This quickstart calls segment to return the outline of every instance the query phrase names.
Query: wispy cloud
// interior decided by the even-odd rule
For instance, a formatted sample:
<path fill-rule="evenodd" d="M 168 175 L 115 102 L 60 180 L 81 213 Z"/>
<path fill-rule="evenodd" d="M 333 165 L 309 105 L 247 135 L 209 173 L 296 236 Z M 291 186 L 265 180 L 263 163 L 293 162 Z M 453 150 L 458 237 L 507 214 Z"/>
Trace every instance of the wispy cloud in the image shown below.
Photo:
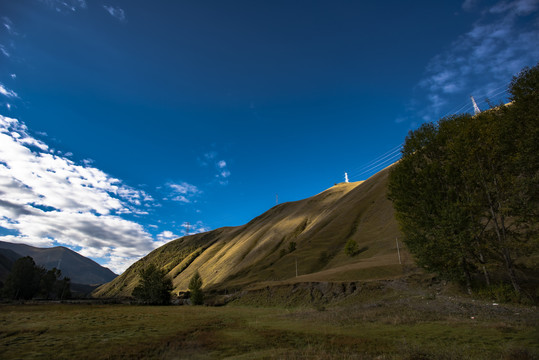
<path fill-rule="evenodd" d="M 200 166 L 204 167 L 208 167 L 209 165 L 213 165 L 216 172 L 214 175 L 220 185 L 228 185 L 228 178 L 232 175 L 225 160 L 217 160 L 219 155 L 217 151 L 212 151 L 204 154 L 200 157 L 198 157 L 198 161 Z"/>
<path fill-rule="evenodd" d="M 203 193 L 197 186 L 190 184 L 186 182 L 182 182 L 180 183 L 168 183 L 167 186 L 170 191 L 169 195 L 163 200 L 170 200 L 179 202 L 184 203 L 190 203 L 199 195 Z"/>
<path fill-rule="evenodd" d="M 227 165 L 226 161 L 222 160 L 221 160 L 216 163 L 217 173 L 215 176 L 219 181 L 220 185 L 227 185 L 228 183 L 228 179 L 231 175 L 231 173 L 228 168 Z"/>
<path fill-rule="evenodd" d="M 486 100 L 498 101 L 504 98 L 504 93 L 511 78 L 525 66 L 533 66 L 539 60 L 539 23 L 536 16 L 539 10 L 539 0 L 499 1 L 494 6 L 484 9 L 479 9 L 480 1 L 466 0 L 462 6 L 465 10 L 472 11 L 477 9 L 479 17 L 468 32 L 461 35 L 449 46 L 448 50 L 434 57 L 428 64 L 424 78 L 419 83 L 418 89 L 424 93 L 424 100 L 420 100 L 421 108 L 416 107 L 412 108 L 416 118 L 432 120 L 459 110 L 458 104 L 465 101 L 469 106 L 460 109 L 468 112 L 471 108 L 468 95 L 473 95 L 486 106 Z M 450 105 L 456 108 L 450 109 Z"/>
<path fill-rule="evenodd" d="M 11 20 L 7 17 L 5 17 L 5 16 L 1 18 L 3 27 L 10 35 L 12 35 L 16 34 L 13 28 L 13 24 Z"/>
<path fill-rule="evenodd" d="M 103 5 L 103 8 L 113 17 L 117 19 L 122 22 L 127 22 L 127 20 L 125 12 L 122 8 L 118 7 L 115 7 L 107 5 Z"/>
<path fill-rule="evenodd" d="M 206 225 L 201 221 L 196 221 L 198 222 L 194 223 L 185 222 L 181 225 L 184 230 L 184 234 L 187 235 L 192 235 L 194 234 L 206 232 L 211 230 L 211 228 Z"/>
<path fill-rule="evenodd" d="M 38 0 L 52 8 L 58 12 L 69 11 L 75 12 L 79 10 L 87 8 L 87 4 L 85 0 Z"/>
<path fill-rule="evenodd" d="M 479 1 L 480 0 L 465 0 L 463 4 L 462 3 L 462 8 L 466 11 L 470 11 L 472 10 L 478 5 Z"/>
<path fill-rule="evenodd" d="M 11 54 L 9 53 L 4 45 L 0 44 L 0 52 L 6 57 L 10 58 L 11 56 Z"/>
<path fill-rule="evenodd" d="M 54 151 L 44 142 L 30 135 L 26 126 L 18 120 L 6 117 L 0 115 L 0 194 L 0 227 L 15 232 L 15 235 L 0 236 L 0 240 L 26 243 L 36 246 L 62 245 L 81 248 L 80 253 L 84 255 L 102 259 L 113 271 L 121 272 L 133 262 L 157 246 L 151 235 L 138 223 L 124 218 L 129 215 L 144 214 L 147 207 L 153 204 L 153 198 L 143 191 L 128 186 L 95 167 L 80 165 Z"/>
<path fill-rule="evenodd" d="M 6 96 L 4 97 L 13 98 L 18 98 L 18 94 L 12 90 L 5 88 L 5 86 L 4 85 L 0 83 L 0 94 Z"/>
<path fill-rule="evenodd" d="M 213 151 L 212 151 L 202 155 L 202 156 L 197 158 L 198 162 L 200 166 L 205 167 L 209 165 L 215 158 L 217 156 L 217 152 Z"/>

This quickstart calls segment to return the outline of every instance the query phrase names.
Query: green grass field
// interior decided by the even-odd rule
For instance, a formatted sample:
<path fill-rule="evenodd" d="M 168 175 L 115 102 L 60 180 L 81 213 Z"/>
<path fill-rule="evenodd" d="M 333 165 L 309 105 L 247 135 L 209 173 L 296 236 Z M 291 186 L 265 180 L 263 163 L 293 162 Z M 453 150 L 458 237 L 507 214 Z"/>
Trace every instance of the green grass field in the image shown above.
<path fill-rule="evenodd" d="M 535 359 L 539 353 L 539 334 L 536 309 L 503 305 L 495 306 L 470 300 L 456 302 L 450 297 L 400 297 L 397 292 L 391 292 L 370 301 L 352 301 L 327 308 L 307 308 L 260 307 L 241 305 L 230 305 L 223 307 L 168 306 L 160 307 L 121 305 L 46 304 L 36 305 L 0 305 L 0 359 L 295 359 Z"/>

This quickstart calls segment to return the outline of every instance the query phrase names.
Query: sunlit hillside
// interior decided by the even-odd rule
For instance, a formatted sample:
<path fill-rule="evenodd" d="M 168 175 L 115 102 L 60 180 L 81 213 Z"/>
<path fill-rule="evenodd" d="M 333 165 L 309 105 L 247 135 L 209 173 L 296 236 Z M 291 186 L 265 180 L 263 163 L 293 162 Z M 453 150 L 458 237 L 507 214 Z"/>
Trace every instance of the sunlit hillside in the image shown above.
<path fill-rule="evenodd" d="M 173 280 L 175 291 L 185 290 L 193 273 L 198 270 L 203 279 L 205 288 L 230 289 L 294 282 L 366 280 L 392 278 L 402 275 L 403 265 L 399 264 L 396 239 L 400 236 L 392 205 L 386 197 L 387 180 L 389 169 L 385 169 L 364 182 L 340 183 L 312 197 L 298 201 L 280 204 L 242 226 L 221 228 L 208 232 L 179 238 L 155 250 L 133 265 L 119 277 L 98 289 L 93 295 L 102 297 L 129 296 L 138 282 L 138 271 L 152 262 L 165 270 Z M 358 252 L 353 256 L 346 255 L 344 248 L 350 238 L 358 243 Z M 403 263 L 412 264 L 410 255 L 401 247 L 401 259 Z"/>

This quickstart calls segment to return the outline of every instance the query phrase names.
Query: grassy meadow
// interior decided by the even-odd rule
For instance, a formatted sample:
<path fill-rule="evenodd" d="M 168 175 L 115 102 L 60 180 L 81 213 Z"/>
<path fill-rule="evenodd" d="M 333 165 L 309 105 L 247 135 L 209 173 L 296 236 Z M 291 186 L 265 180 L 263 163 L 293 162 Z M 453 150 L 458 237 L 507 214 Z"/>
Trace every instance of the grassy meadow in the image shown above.
<path fill-rule="evenodd" d="M 368 300 L 347 298 L 342 303 L 329 306 L 305 306 L 292 308 L 249 305 L 238 303 L 221 307 L 108 305 L 88 304 L 48 304 L 0 305 L 0 359 L 294 359 L 536 359 L 539 353 L 539 337 L 538 316 L 535 308 L 493 304 L 470 299 L 459 299 L 449 296 L 399 295 L 399 291 L 384 291 Z"/>

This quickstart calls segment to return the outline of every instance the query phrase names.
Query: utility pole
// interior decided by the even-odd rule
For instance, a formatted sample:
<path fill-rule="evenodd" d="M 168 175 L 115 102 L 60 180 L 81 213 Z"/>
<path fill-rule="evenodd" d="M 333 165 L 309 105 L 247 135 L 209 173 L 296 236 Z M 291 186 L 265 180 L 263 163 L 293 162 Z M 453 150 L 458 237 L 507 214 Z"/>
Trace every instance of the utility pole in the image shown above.
<path fill-rule="evenodd" d="M 399 247 L 398 238 L 396 238 L 397 250 L 398 252 L 399 264 L 402 264 L 401 260 L 400 251 Z"/>
<path fill-rule="evenodd" d="M 345 182 L 348 183 L 349 181 L 348 175 L 346 171 L 344 174 L 345 178 Z"/>
<path fill-rule="evenodd" d="M 280 204 L 279 203 L 278 192 L 276 195 L 276 205 Z"/>
<path fill-rule="evenodd" d="M 185 235 L 188 236 L 190 231 L 190 224 L 191 223 L 187 222 L 185 224 Z"/>

